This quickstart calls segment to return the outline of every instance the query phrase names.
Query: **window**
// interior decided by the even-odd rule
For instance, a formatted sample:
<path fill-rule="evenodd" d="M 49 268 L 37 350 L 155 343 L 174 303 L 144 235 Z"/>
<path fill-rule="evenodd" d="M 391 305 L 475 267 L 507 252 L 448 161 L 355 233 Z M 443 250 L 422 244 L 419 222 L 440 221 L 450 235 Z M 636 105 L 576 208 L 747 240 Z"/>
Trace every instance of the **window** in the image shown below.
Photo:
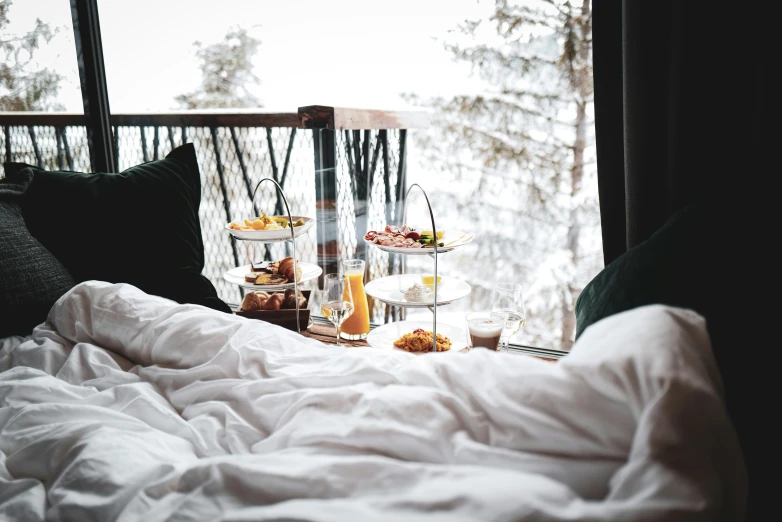
<path fill-rule="evenodd" d="M 359 256 L 368 262 L 370 279 L 401 272 L 432 272 L 430 257 L 396 257 L 363 245 L 363 234 L 389 224 L 399 225 L 408 187 L 416 182 L 428 193 L 439 229 L 472 233 L 470 244 L 439 257 L 439 274 L 466 281 L 472 287 L 469 296 L 437 309 L 440 320 L 461 323 L 466 311 L 487 309 L 495 282 L 522 283 L 528 321 L 513 342 L 557 350 L 569 350 L 575 334 L 575 302 L 582 288 L 603 266 L 596 177 L 592 100 L 590 2 L 577 5 L 536 1 L 484 3 L 464 0 L 443 3 L 402 0 L 391 7 L 356 0 L 280 2 L 225 0 L 217 10 L 207 1 L 176 2 L 98 0 L 114 146 L 119 170 L 160 157 L 184 142 L 196 143 L 203 179 L 201 218 L 207 261 L 206 273 L 227 302 L 239 303 L 242 291 L 222 274 L 255 258 L 277 259 L 291 253 L 290 244 L 261 246 L 232 241 L 223 228 L 226 222 L 256 215 L 260 210 L 282 213 L 282 200 L 270 183 L 255 190 L 259 180 L 270 177 L 282 184 L 293 214 L 317 216 L 316 228 L 296 244 L 298 258 L 333 272 L 342 260 Z M 54 80 L 40 103 L 23 110 L 82 112 L 68 0 L 18 4 L 0 0 L 0 22 L 8 35 L 42 30 L 27 71 L 47 71 Z M 4 146 L 15 160 L 87 171 L 86 136 L 75 120 L 60 114 L 40 127 L 32 117 L 14 122 Z M 353 111 L 336 130 L 311 128 L 329 124 L 300 109 L 314 105 L 392 111 L 383 113 Z M 428 309 L 405 310 L 372 301 L 372 322 L 432 317 Z M 407 201 L 409 224 L 429 229 L 429 214 L 422 194 L 414 190 Z M 404 112 L 427 113 L 428 126 L 409 125 Z M 35 17 L 46 14 L 45 24 L 36 26 Z"/>
<path fill-rule="evenodd" d="M 70 7 L 69 3 L 61 0 L 42 0 L 36 3 L 6 0 L 0 0 L 0 53 L 2 57 L 0 69 L 0 107 L 3 129 L 0 141 L 5 161 L 25 162 L 48 168 L 68 168 L 78 170 L 90 170 L 90 159 L 83 119 L 83 108 Z"/>

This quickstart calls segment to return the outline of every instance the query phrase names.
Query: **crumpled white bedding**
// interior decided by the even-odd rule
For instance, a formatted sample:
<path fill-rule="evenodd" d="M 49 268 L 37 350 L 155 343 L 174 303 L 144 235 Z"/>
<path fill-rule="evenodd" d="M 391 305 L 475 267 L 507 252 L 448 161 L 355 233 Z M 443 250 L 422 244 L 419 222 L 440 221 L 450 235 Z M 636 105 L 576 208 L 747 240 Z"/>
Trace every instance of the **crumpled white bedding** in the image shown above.
<path fill-rule="evenodd" d="M 746 476 L 735 434 L 723 407 L 721 384 L 702 317 L 685 310 L 653 305 L 617 315 L 589 327 L 567 358 L 554 365 L 531 357 L 476 350 L 463 354 L 410 355 L 404 352 L 330 347 L 272 325 L 146 295 L 132 286 L 87 281 L 64 295 L 31 337 L 0 340 L 0 520 L 30 521 L 190 520 L 387 521 L 621 520 L 626 521 L 741 520 L 746 496 Z"/>

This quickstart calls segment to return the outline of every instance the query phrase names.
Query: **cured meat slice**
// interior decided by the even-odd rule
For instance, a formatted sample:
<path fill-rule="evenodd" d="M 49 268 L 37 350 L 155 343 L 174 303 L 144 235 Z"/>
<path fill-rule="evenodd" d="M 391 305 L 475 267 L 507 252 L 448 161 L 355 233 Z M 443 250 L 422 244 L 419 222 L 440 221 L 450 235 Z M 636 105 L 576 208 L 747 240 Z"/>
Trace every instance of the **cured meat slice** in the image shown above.
<path fill-rule="evenodd" d="M 416 240 L 420 237 L 416 232 L 406 225 L 400 227 L 392 225 L 386 225 L 383 231 L 370 231 L 364 236 L 365 240 L 379 245 L 400 248 L 421 248 L 424 246 Z M 411 235 L 411 237 L 406 236 Z"/>

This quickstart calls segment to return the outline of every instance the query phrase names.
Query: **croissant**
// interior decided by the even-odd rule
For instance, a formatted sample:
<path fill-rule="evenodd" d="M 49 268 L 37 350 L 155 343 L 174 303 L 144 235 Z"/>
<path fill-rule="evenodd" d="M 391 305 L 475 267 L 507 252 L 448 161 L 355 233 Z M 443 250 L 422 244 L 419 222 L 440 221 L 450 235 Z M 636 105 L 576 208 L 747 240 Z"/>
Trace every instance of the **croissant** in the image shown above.
<path fill-rule="evenodd" d="M 254 292 L 248 292 L 244 297 L 241 307 L 241 311 L 249 311 L 260 310 L 263 304 L 259 296 Z"/>
<path fill-rule="evenodd" d="M 288 278 L 288 281 L 300 281 L 302 273 L 301 269 L 298 265 L 298 261 L 296 261 L 295 265 L 295 279 L 294 276 L 294 261 L 292 257 L 287 257 L 279 261 L 278 270 L 278 274 L 282 275 Z"/>

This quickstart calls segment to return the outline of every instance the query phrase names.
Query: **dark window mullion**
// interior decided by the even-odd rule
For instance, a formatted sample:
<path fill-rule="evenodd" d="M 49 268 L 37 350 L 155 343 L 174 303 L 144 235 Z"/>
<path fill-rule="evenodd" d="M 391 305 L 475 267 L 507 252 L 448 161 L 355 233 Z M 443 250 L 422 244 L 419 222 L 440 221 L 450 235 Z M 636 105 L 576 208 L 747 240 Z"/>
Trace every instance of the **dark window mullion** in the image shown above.
<path fill-rule="evenodd" d="M 109 101 L 103 56 L 97 0 L 71 0 L 71 8 L 77 56 L 89 147 L 93 172 L 117 172 L 117 163 L 112 146 L 113 138 L 111 131 Z"/>

